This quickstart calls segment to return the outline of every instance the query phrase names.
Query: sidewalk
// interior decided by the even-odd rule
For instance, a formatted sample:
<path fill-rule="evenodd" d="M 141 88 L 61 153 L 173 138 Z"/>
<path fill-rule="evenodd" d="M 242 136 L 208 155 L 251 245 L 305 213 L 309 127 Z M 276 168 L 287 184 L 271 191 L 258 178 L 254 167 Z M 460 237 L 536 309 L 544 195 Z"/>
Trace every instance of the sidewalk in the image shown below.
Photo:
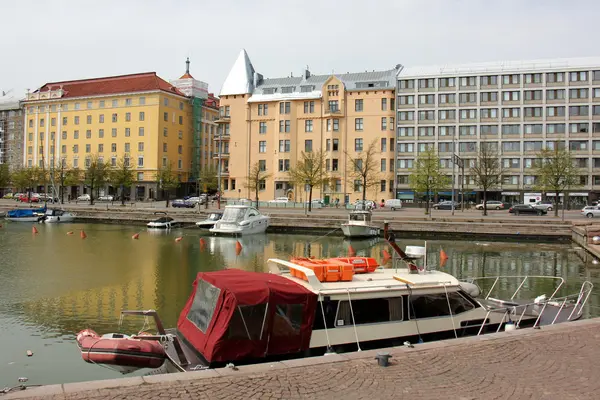
<path fill-rule="evenodd" d="M 5 399 L 26 397 L 51 400 L 134 399 L 332 399 L 450 399 L 600 399 L 600 319 L 592 319 L 533 330 L 526 330 L 417 345 L 413 348 L 402 347 L 387 350 L 393 355 L 392 364 L 386 368 L 379 367 L 374 359 L 376 352 L 369 351 L 241 367 L 236 371 L 229 369 L 210 370 L 191 373 L 175 374 L 48 386 L 8 395 Z"/>

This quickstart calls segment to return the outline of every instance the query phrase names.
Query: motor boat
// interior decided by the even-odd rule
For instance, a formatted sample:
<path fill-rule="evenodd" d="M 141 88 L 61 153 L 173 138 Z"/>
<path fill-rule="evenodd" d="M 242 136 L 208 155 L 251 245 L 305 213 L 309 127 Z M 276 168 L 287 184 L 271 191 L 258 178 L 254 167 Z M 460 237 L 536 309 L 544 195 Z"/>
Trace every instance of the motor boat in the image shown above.
<path fill-rule="evenodd" d="M 224 210 L 222 218 L 215 223 L 214 227 L 210 229 L 211 233 L 239 236 L 240 235 L 247 235 L 261 233 L 265 232 L 269 224 L 270 216 L 263 215 L 254 207 L 246 205 L 227 205 Z"/>
<path fill-rule="evenodd" d="M 152 229 L 170 229 L 175 227 L 179 224 L 173 218 L 169 217 L 166 213 L 162 212 L 155 212 L 154 215 L 164 215 L 148 223 L 147 224 L 147 228 Z"/>
<path fill-rule="evenodd" d="M 223 211 L 212 211 L 207 217 L 206 219 L 202 221 L 196 222 L 196 226 L 200 228 L 210 228 L 214 227 L 215 223 L 221 219 L 223 215 Z"/>
<path fill-rule="evenodd" d="M 5 219 L 15 222 L 38 222 L 40 218 L 44 216 L 47 210 L 47 206 L 43 206 L 45 207 L 34 209 L 17 209 L 11 210 L 6 213 Z"/>
<path fill-rule="evenodd" d="M 380 228 L 371 223 L 372 215 L 371 211 L 360 210 L 350 211 L 349 215 L 348 222 L 341 224 L 341 228 L 344 236 L 352 238 L 362 238 L 378 236 L 380 235 Z"/>
<path fill-rule="evenodd" d="M 43 216 L 39 217 L 38 222 L 43 223 L 59 223 L 72 222 L 76 219 L 76 215 L 77 214 L 58 209 L 47 209 Z"/>
<path fill-rule="evenodd" d="M 244 271 L 235 269 L 198 273 L 192 287 L 192 291 L 179 317 L 176 328 L 165 329 L 155 310 L 124 311 L 121 315 L 135 315 L 154 318 L 157 334 L 145 340 L 157 340 L 163 345 L 166 355 L 165 363 L 151 373 L 182 372 L 223 366 L 230 363 L 238 365 L 351 351 L 384 348 L 401 345 L 406 341 L 413 343 L 489 333 L 572 321 L 580 318 L 593 287 L 589 281 L 584 281 L 579 292 L 570 296 L 555 297 L 565 282 L 562 277 L 504 277 L 513 283 L 497 283 L 503 277 L 483 277 L 492 280 L 490 285 L 479 285 L 476 280 L 462 281 L 445 272 L 427 267 L 427 252 L 413 246 L 404 253 L 394 241 L 394 266 L 390 268 L 379 267 L 374 259 L 359 257 L 346 257 L 322 260 L 308 258 L 287 260 L 268 259 L 269 273 Z M 517 300 L 525 282 L 534 279 L 553 280 L 553 284 L 539 286 L 554 290 L 549 297 L 539 296 L 532 300 Z M 504 300 L 492 297 L 494 288 L 515 289 L 513 297 Z"/>

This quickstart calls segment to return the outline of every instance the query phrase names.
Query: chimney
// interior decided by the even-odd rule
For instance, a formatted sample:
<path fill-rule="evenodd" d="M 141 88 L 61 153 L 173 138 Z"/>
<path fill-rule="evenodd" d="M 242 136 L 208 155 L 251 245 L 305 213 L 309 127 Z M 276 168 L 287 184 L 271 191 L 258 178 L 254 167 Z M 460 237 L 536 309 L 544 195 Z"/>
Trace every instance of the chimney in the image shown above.
<path fill-rule="evenodd" d="M 307 65 L 303 72 L 303 79 L 306 80 L 311 76 L 311 74 L 309 70 L 309 66 Z"/>

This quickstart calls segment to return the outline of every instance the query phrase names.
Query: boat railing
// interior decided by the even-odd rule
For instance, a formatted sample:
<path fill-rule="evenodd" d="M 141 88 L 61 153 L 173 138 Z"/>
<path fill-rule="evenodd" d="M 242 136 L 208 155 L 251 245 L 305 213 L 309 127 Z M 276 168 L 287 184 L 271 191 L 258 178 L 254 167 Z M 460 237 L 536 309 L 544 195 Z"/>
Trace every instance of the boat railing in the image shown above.
<path fill-rule="evenodd" d="M 475 284 L 479 288 L 480 294 L 484 292 L 480 285 L 476 282 L 481 281 L 489 281 L 494 280 L 490 288 L 487 293 L 484 297 L 486 300 L 490 297 L 497 285 L 500 279 L 505 279 L 509 280 L 512 279 L 517 280 L 521 280 L 517 288 L 510 298 L 510 301 L 514 299 L 523 287 L 527 281 L 534 279 L 554 280 L 559 282 L 556 288 L 550 297 L 549 300 L 553 298 L 563 285 L 564 285 L 565 281 L 562 277 L 542 276 L 521 275 L 514 276 L 499 276 L 479 277 L 475 277 L 463 280 L 461 281 Z"/>
<path fill-rule="evenodd" d="M 547 299 L 525 303 L 500 302 L 507 306 L 498 308 L 488 307 L 488 310 L 477 335 L 481 334 L 491 313 L 500 309 L 505 308 L 501 323 L 499 323 L 496 332 L 500 331 L 502 324 L 508 315 L 510 321 L 510 316 L 518 317 L 515 324 L 518 329 L 524 316 L 529 307 L 542 305 L 542 308 L 537 317 L 533 327 L 539 326 L 542 317 L 548 305 L 559 306 L 559 308 L 550 324 L 551 325 L 555 324 L 560 314 L 566 305 L 574 300 L 573 308 L 566 320 L 571 321 L 580 317 L 583 312 L 583 309 L 588 300 L 593 288 L 593 284 L 586 280 L 582 284 L 578 293 L 557 297 L 552 296 Z M 522 308 L 522 312 L 517 313 L 517 308 Z M 488 296 L 486 299 L 490 299 Z"/>

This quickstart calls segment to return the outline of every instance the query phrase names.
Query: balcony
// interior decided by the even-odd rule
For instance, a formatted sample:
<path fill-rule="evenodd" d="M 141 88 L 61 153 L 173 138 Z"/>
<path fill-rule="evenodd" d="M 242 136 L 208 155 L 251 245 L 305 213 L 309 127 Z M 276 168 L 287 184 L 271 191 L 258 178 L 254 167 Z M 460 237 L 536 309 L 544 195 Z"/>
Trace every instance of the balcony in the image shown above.
<path fill-rule="evenodd" d="M 213 159 L 220 159 L 218 158 L 224 159 L 228 159 L 230 155 L 230 153 L 228 152 L 222 152 L 220 153 L 216 153 L 213 155 Z"/>
<path fill-rule="evenodd" d="M 230 173 L 228 169 L 227 170 L 223 170 L 220 172 L 220 176 L 223 177 L 229 177 Z"/>
<path fill-rule="evenodd" d="M 341 110 L 337 107 L 330 107 L 332 108 L 328 108 L 325 110 L 325 114 L 334 115 L 340 115 L 342 114 Z"/>
<path fill-rule="evenodd" d="M 215 141 L 229 141 L 230 139 L 230 135 L 228 134 L 225 134 L 221 135 L 217 135 L 212 139 Z"/>
<path fill-rule="evenodd" d="M 230 115 L 219 115 L 218 119 L 213 122 L 220 124 L 227 123 L 231 122 L 230 121 Z"/>

